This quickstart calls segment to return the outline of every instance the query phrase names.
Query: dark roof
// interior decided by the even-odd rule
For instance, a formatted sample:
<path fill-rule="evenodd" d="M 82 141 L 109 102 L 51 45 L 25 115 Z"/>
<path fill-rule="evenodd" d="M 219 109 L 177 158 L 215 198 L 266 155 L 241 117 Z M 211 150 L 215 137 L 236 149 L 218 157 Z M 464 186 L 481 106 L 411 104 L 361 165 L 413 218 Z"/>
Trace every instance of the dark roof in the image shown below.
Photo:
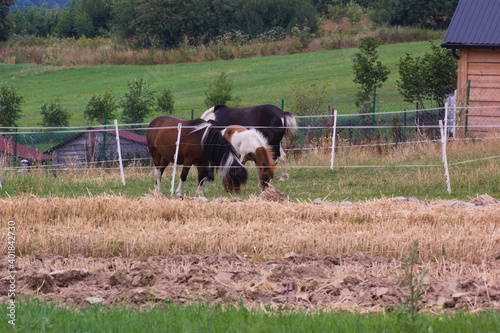
<path fill-rule="evenodd" d="M 95 132 L 100 132 L 104 130 L 101 128 L 89 128 L 89 130 L 78 133 L 72 137 L 56 145 L 45 151 L 45 153 L 51 153 L 56 150 L 70 142 L 78 138 L 87 133 L 91 130 Z M 119 137 L 127 139 L 139 143 L 147 144 L 146 137 L 129 131 L 123 130 L 119 130 Z M 109 129 L 105 131 L 111 135 L 116 135 L 115 129 Z"/>
<path fill-rule="evenodd" d="M 453 16 L 450 24 L 444 37 L 442 47 L 453 48 L 490 48 L 495 49 L 500 48 L 500 0 L 460 0 Z"/>
<path fill-rule="evenodd" d="M 18 143 L 14 147 L 14 140 L 5 138 L 0 136 L 0 152 L 7 155 L 12 155 L 17 154 L 17 157 L 21 158 L 37 160 L 44 160 L 51 159 L 51 156 L 45 154 L 40 151 L 28 147 Z M 16 147 L 16 149 L 13 148 Z"/>

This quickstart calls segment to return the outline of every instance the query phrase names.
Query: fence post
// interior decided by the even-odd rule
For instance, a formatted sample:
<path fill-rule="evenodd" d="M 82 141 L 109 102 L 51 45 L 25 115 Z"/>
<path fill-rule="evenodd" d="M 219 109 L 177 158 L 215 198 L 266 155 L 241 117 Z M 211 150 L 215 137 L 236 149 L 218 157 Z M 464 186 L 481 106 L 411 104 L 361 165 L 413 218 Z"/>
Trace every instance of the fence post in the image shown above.
<path fill-rule="evenodd" d="M 337 116 L 337 110 L 333 110 L 333 114 L 334 120 L 333 118 L 332 137 L 332 147 L 330 165 L 330 169 L 333 169 L 334 167 L 334 159 L 336 139 L 336 134 Z"/>
<path fill-rule="evenodd" d="M 443 125 L 443 120 L 439 120 L 439 124 L 441 136 L 442 150 L 442 159 L 445 171 L 445 178 L 447 189 L 448 194 L 451 194 L 451 189 L 449 171 L 448 166 L 446 149 L 447 139 L 447 114 L 445 111 L 445 118 L 444 123 Z M 445 105 L 445 109 L 447 110 L 448 106 L 447 102 Z"/>
<path fill-rule="evenodd" d="M 104 115 L 103 126 L 103 131 L 102 144 L 101 151 L 100 162 L 102 162 L 106 160 L 106 148 L 107 134 L 106 129 L 107 119 L 106 115 Z"/>
<path fill-rule="evenodd" d="M 371 130 L 372 136 L 375 131 L 375 120 L 376 102 L 376 89 L 374 89 L 373 94 L 372 110 L 371 125 L 372 126 Z"/>
<path fill-rule="evenodd" d="M 18 133 L 18 129 L 16 126 L 15 131 L 15 133 L 13 139 L 13 146 L 14 144 L 13 150 L 14 160 L 14 166 L 18 165 L 17 164 L 17 148 L 18 138 L 17 131 Z"/>
<path fill-rule="evenodd" d="M 123 164 L 121 152 L 120 136 L 119 133 L 118 122 L 115 118 L 114 122 L 116 135 L 117 149 L 119 164 L 120 171 L 122 183 L 124 185 L 126 185 L 126 181 L 125 180 Z"/>
<path fill-rule="evenodd" d="M 468 123 L 469 111 L 468 106 L 469 108 L 470 90 L 470 81 L 469 79 L 467 85 L 466 100 L 465 119 L 465 123 L 464 136 L 467 137 L 468 127 Z"/>
<path fill-rule="evenodd" d="M 284 99 L 282 99 L 281 104 L 281 108 L 284 112 L 284 101 L 285 103 Z"/>
<path fill-rule="evenodd" d="M 171 193 L 172 197 L 174 194 L 175 180 L 177 164 L 179 148 L 180 144 L 180 137 L 181 133 L 182 125 L 181 123 L 178 123 L 178 134 L 176 144 L 176 149 L 174 157 L 174 162 L 172 174 Z"/>

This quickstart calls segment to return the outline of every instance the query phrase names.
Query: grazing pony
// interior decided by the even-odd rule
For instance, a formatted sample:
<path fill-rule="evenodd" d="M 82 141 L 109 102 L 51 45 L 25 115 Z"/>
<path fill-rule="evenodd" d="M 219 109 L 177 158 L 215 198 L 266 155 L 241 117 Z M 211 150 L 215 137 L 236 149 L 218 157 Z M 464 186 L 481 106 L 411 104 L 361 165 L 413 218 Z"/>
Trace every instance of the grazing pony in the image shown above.
<path fill-rule="evenodd" d="M 234 147 L 240 159 L 243 164 L 250 160 L 255 162 L 259 178 L 259 184 L 262 189 L 267 188 L 274 176 L 274 170 L 276 166 L 273 160 L 273 153 L 267 142 L 267 140 L 262 133 L 254 129 L 248 129 L 239 125 L 231 125 L 222 131 L 224 136 Z"/>
<path fill-rule="evenodd" d="M 266 138 L 274 153 L 274 159 L 281 162 L 281 181 L 290 177 L 286 171 L 286 156 L 281 146 L 281 142 L 283 138 L 293 136 L 297 128 L 296 120 L 291 113 L 285 112 L 279 108 L 273 105 L 261 105 L 243 108 L 231 108 L 221 105 L 217 105 L 204 112 L 201 118 L 212 123 L 217 126 L 241 125 L 247 128 L 254 128 L 263 134 Z"/>
<path fill-rule="evenodd" d="M 205 179 L 213 180 L 209 173 L 210 165 L 217 166 L 217 170 L 227 191 L 238 193 L 241 185 L 247 182 L 247 171 L 239 160 L 233 146 L 222 135 L 219 129 L 214 128 L 211 124 L 201 119 L 185 120 L 170 116 L 162 116 L 151 121 L 146 132 L 146 137 L 149 151 L 155 167 L 156 183 L 155 188 L 157 192 L 161 193 L 160 187 L 162 174 L 169 163 L 174 163 L 177 145 L 178 131 L 178 123 L 182 124 L 177 155 L 177 163 L 183 165 L 179 183 L 176 193 L 180 197 L 183 183 L 186 179 L 191 165 L 196 165 L 198 172 L 198 184 L 197 195 L 204 195 L 202 186 Z"/>

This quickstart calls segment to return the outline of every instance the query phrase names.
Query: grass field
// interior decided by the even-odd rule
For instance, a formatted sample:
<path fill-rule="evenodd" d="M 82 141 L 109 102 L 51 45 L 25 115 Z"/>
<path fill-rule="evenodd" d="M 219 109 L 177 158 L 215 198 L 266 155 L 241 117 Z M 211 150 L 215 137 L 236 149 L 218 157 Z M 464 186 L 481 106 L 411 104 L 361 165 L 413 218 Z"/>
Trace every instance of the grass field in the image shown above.
<path fill-rule="evenodd" d="M 79 66 L 75 67 L 40 65 L 20 65 L 0 64 L 0 82 L 15 85 L 24 99 L 22 106 L 23 116 L 18 122 L 18 126 L 37 126 L 41 121 L 40 106 L 57 98 L 71 115 L 70 124 L 76 126 L 86 125 L 83 115 L 84 107 L 92 95 L 111 89 L 118 98 L 128 90 L 127 82 L 133 78 L 146 80 L 151 86 L 152 90 L 159 91 L 167 87 L 172 90 L 175 100 L 176 114 L 184 118 L 190 117 L 191 110 L 195 110 L 195 118 L 208 108 L 204 104 L 206 87 L 224 70 L 233 81 L 233 94 L 241 99 L 240 105 L 273 104 L 280 106 L 284 99 L 287 112 L 291 99 L 291 86 L 300 82 L 313 86 L 329 85 L 327 97 L 327 102 L 341 112 L 353 112 L 353 98 L 356 88 L 353 82 L 352 59 L 358 49 L 344 49 L 282 56 L 262 57 L 228 61 L 149 66 Z M 390 69 L 389 79 L 379 91 L 379 99 L 383 102 L 385 93 L 391 102 L 396 101 L 395 109 L 400 110 L 404 108 L 396 92 L 396 81 L 398 77 L 396 64 L 408 53 L 418 56 L 430 51 L 430 42 L 417 42 L 400 44 L 384 45 L 379 47 L 380 61 Z"/>
<path fill-rule="evenodd" d="M 312 148 L 298 155 L 290 154 L 288 164 L 291 177 L 289 181 L 278 181 L 281 171 L 277 168 L 272 185 L 292 201 L 308 202 L 318 198 L 330 201 L 339 201 L 346 200 L 355 201 L 378 198 L 388 198 L 397 196 L 414 197 L 424 200 L 449 199 L 470 200 L 478 195 L 486 193 L 496 198 L 500 198 L 500 165 L 498 161 L 500 150 L 497 138 L 483 141 L 459 140 L 449 142 L 447 150 L 452 193 L 447 193 L 443 167 L 441 160 L 441 144 L 431 142 L 415 142 L 397 146 L 342 146 L 338 148 L 335 157 L 335 169 L 329 170 L 330 148 Z M 0 191 L 0 199 L 12 196 L 34 195 L 42 197 L 77 197 L 110 194 L 133 198 L 150 195 L 154 188 L 153 168 L 139 165 L 129 165 L 125 170 L 126 185 L 122 186 L 118 166 L 108 169 L 92 168 L 61 170 L 37 170 L 27 173 L 19 173 L 15 170 L 2 170 L 0 176 L 3 180 L 3 187 Z M 260 194 L 255 170 L 250 161 L 247 166 L 250 178 L 237 197 L 247 199 Z M 214 182 L 207 182 L 204 186 L 205 193 L 208 198 L 233 197 L 225 192 L 218 177 Z M 195 195 L 197 178 L 196 168 L 192 168 L 183 189 L 185 196 Z M 162 191 L 166 196 L 170 196 L 172 168 L 168 167 L 163 176 Z M 175 186 L 179 183 L 176 175 Z"/>
<path fill-rule="evenodd" d="M 486 312 L 479 314 L 463 314 L 435 316 L 423 314 L 416 326 L 412 326 L 402 317 L 383 314 L 370 314 L 366 315 L 345 313 L 330 313 L 318 312 L 310 314 L 302 313 L 281 313 L 277 311 L 249 310 L 243 307 L 209 307 L 203 304 L 185 307 L 173 305 L 166 305 L 153 308 L 141 309 L 124 307 L 108 309 L 97 306 L 76 312 L 54 304 L 47 305 L 36 301 L 28 300 L 20 304 L 19 319 L 15 330 L 3 321 L 0 322 L 1 332 L 49 332 L 53 333 L 78 332 L 184 332 L 253 332 L 257 333 L 266 332 L 350 332 L 354 333 L 373 332 L 400 332 L 404 330 L 408 332 L 492 332 L 500 330 L 500 317 L 495 312 Z M 5 306 L 0 304 L 0 312 L 6 313 Z"/>

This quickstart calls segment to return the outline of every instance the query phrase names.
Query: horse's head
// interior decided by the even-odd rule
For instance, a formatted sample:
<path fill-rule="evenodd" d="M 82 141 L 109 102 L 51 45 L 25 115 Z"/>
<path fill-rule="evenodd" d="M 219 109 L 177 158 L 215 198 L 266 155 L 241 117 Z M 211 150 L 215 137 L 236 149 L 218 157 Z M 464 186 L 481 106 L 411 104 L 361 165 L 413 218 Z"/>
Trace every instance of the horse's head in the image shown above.
<path fill-rule="evenodd" d="M 268 187 L 274 177 L 274 172 L 276 165 L 272 157 L 272 149 L 268 147 L 260 147 L 256 149 L 255 155 L 255 159 L 259 177 L 259 183 L 261 188 L 264 189 Z"/>
<path fill-rule="evenodd" d="M 247 179 L 247 174 L 246 170 L 243 166 L 240 168 L 236 168 L 228 173 L 227 177 L 224 182 L 224 187 L 226 191 L 226 192 L 233 193 L 240 193 L 241 187 L 242 184 L 246 183 Z"/>

